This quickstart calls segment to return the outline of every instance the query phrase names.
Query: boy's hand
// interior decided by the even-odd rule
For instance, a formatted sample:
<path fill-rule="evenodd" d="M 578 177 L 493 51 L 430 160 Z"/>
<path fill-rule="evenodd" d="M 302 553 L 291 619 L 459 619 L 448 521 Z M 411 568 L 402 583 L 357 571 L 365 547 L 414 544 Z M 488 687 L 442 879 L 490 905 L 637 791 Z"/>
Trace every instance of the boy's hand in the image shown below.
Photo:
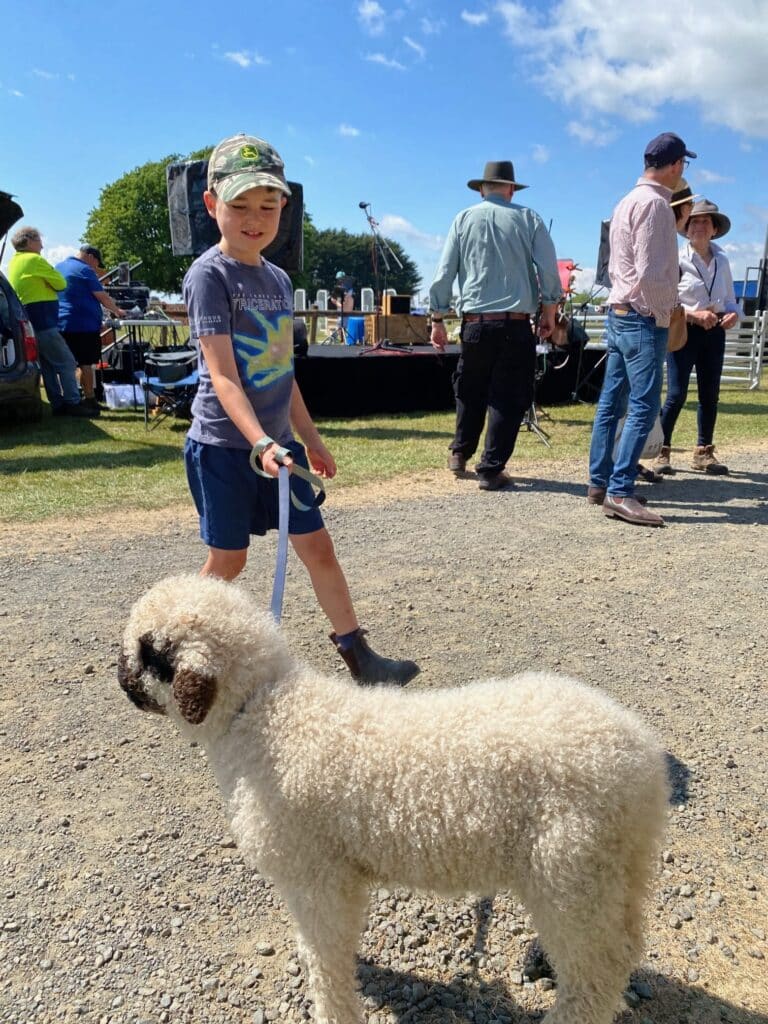
<path fill-rule="evenodd" d="M 317 442 L 311 447 L 307 446 L 307 458 L 312 469 L 320 478 L 331 479 L 336 475 L 337 469 L 336 463 L 331 454 L 322 442 Z"/>
<path fill-rule="evenodd" d="M 293 460 L 291 456 L 287 456 L 279 462 L 275 458 L 275 453 L 278 449 L 278 445 L 272 444 L 261 454 L 260 459 L 262 468 L 264 472 L 273 477 L 277 477 L 279 473 L 279 469 L 281 465 L 285 465 L 291 473 L 293 465 Z"/>

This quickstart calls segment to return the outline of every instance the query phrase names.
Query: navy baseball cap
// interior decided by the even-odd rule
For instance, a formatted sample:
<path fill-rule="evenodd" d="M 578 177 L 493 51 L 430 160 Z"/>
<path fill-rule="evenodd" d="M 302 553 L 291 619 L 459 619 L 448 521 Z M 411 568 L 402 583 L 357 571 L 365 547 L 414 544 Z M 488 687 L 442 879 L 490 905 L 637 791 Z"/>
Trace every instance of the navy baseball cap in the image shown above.
<path fill-rule="evenodd" d="M 80 246 L 79 252 L 94 257 L 97 261 L 99 266 L 103 268 L 104 264 L 100 250 L 96 246 L 85 244 Z"/>
<path fill-rule="evenodd" d="M 649 142 L 644 153 L 646 165 L 656 167 L 663 167 L 676 162 L 684 157 L 696 159 L 697 154 L 688 150 L 683 140 L 676 134 L 668 132 L 659 135 Z"/>

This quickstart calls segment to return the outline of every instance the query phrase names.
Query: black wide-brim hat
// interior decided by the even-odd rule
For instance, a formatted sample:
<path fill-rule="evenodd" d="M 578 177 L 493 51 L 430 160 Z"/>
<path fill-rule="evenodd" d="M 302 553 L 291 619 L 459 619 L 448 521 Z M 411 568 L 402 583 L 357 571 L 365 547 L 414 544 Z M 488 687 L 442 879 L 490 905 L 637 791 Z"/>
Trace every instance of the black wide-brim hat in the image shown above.
<path fill-rule="evenodd" d="M 529 187 L 515 181 L 514 168 L 511 161 L 488 161 L 485 166 L 483 178 L 469 180 L 467 184 L 471 190 L 479 191 L 482 184 L 506 184 L 514 186 L 517 190 Z"/>

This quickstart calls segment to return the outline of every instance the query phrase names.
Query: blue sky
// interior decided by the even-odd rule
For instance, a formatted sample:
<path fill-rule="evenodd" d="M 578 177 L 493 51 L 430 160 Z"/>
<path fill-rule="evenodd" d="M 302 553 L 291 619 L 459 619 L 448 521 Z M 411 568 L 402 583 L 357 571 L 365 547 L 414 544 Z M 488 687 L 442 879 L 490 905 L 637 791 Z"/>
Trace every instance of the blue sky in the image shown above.
<path fill-rule="evenodd" d="M 717 203 L 732 220 L 732 232 L 723 240 L 737 278 L 760 258 L 768 224 L 768 112 L 764 77 L 768 38 L 768 0 L 743 0 L 725 13 L 719 0 L 670 5 L 668 0 L 646 0 L 641 6 L 615 0 L 561 0 L 555 3 L 358 0 L 329 4 L 298 0 L 230 1 L 223 7 L 191 0 L 181 7 L 139 0 L 124 4 L 37 0 L 22 4 L 0 0 L 4 58 L 0 70 L 0 187 L 19 196 L 27 221 L 42 229 L 48 258 L 54 262 L 75 249 L 101 188 L 134 167 L 174 152 L 184 154 L 241 130 L 267 139 L 282 153 L 289 178 L 303 183 L 306 205 L 318 227 L 368 231 L 359 201 L 371 202 L 374 218 L 417 261 L 427 289 L 451 218 L 475 199 L 465 182 L 480 175 L 486 160 L 512 159 L 519 180 L 532 186 L 518 197 L 539 212 L 551 229 L 559 257 L 575 259 L 583 269 L 579 283 L 589 286 L 596 262 L 600 222 L 640 175 L 645 142 L 663 130 L 677 131 L 700 157 L 688 169 L 691 186 Z"/>

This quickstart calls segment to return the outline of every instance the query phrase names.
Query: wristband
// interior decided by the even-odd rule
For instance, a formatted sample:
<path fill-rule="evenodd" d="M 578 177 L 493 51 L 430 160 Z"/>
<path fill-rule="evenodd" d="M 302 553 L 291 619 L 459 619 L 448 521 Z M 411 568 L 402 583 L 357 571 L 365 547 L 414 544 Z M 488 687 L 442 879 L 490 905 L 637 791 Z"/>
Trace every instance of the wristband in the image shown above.
<path fill-rule="evenodd" d="M 276 443 L 271 437 L 265 435 L 254 444 L 252 450 L 252 456 L 258 458 L 259 458 L 268 447 Z"/>
<path fill-rule="evenodd" d="M 274 450 L 273 457 L 278 464 L 283 464 L 285 458 L 292 458 L 291 452 L 287 449 L 280 446 L 270 437 L 264 436 L 253 445 L 249 460 L 252 469 L 260 475 L 269 477 L 269 474 L 265 474 L 261 468 L 260 461 L 263 454 L 268 448 L 274 445 Z"/>

